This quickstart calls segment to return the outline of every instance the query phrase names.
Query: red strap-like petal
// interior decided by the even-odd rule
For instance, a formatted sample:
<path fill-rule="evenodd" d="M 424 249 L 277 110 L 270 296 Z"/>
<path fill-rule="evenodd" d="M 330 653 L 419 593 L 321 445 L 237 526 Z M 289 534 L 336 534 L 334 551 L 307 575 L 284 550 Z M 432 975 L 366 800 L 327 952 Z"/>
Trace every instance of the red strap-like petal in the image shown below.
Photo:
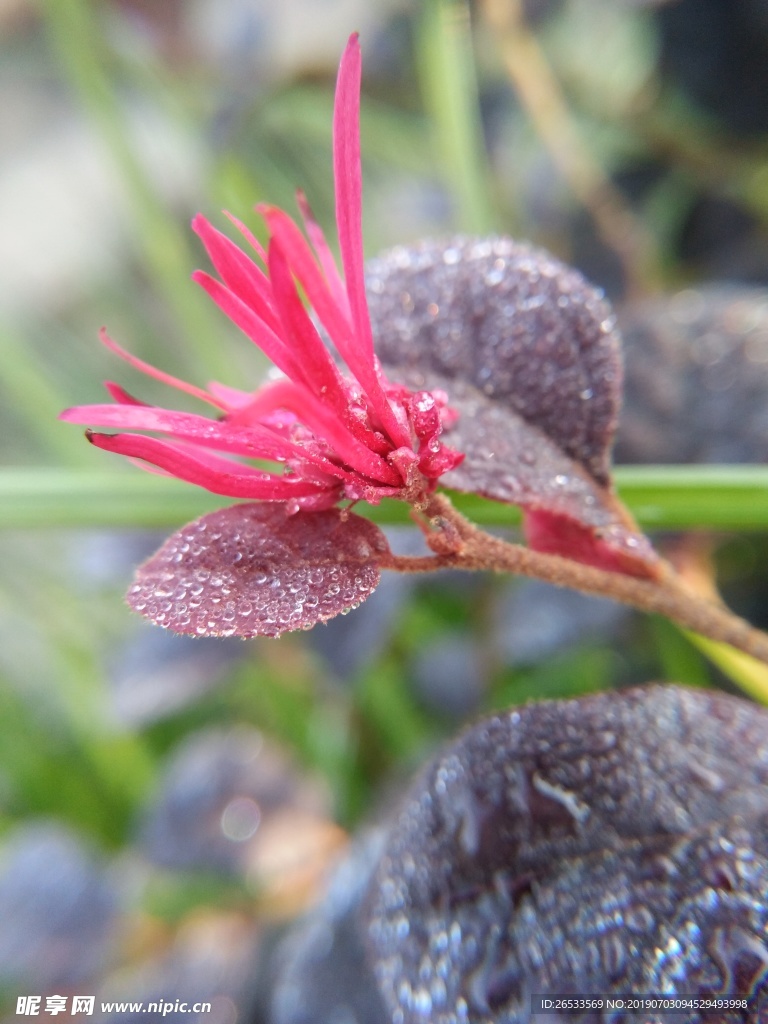
<path fill-rule="evenodd" d="M 321 266 L 333 300 L 349 322 L 350 318 L 348 298 L 344 282 L 340 275 L 334 258 L 320 226 L 316 220 L 304 192 L 298 189 L 296 197 L 307 234 Z"/>
<path fill-rule="evenodd" d="M 268 264 L 277 311 L 283 335 L 289 341 L 292 350 L 298 354 L 307 377 L 312 383 L 312 392 L 321 396 L 341 414 L 347 409 L 348 402 L 341 383 L 341 377 L 327 349 L 310 319 L 298 295 L 288 262 L 279 244 L 274 239 L 268 249 Z"/>
<path fill-rule="evenodd" d="M 334 113 L 334 166 L 337 227 L 351 314 L 360 349 L 369 363 L 373 363 L 374 352 L 364 288 L 362 231 L 361 216 L 362 188 L 359 129 L 359 105 L 361 78 L 361 56 L 358 35 L 354 34 L 350 39 L 342 57 L 338 75 Z"/>
<path fill-rule="evenodd" d="M 334 412 L 307 390 L 289 381 L 278 381 L 256 392 L 250 405 L 233 414 L 232 421 L 248 423 L 254 417 L 260 417 L 276 409 L 284 409 L 294 413 L 299 420 L 327 443 L 348 466 L 371 479 L 396 486 L 402 483 L 398 475 L 386 461 L 354 437 L 344 426 Z"/>
<path fill-rule="evenodd" d="M 356 348 L 359 360 L 356 368 L 349 365 L 368 395 L 384 427 L 397 446 L 408 446 L 410 441 L 405 425 L 400 423 L 382 390 L 376 370 L 373 340 L 365 289 L 362 231 L 362 175 L 360 153 L 359 114 L 361 75 L 361 53 L 357 34 L 352 34 L 341 60 L 337 83 L 333 125 L 336 216 L 340 248 Z"/>
<path fill-rule="evenodd" d="M 137 404 L 96 404 L 71 408 L 59 414 L 62 421 L 110 428 L 158 431 L 206 447 L 248 458 L 260 458 L 283 462 L 310 462 L 324 472 L 348 482 L 366 482 L 355 475 L 397 487 L 401 482 L 394 469 L 384 460 L 358 441 L 343 427 L 335 413 L 303 388 L 288 381 L 280 381 L 257 392 L 250 406 L 232 413 L 226 420 L 212 420 L 199 415 Z M 318 453 L 315 448 L 294 442 L 254 419 L 279 408 L 288 409 L 328 444 L 352 471 L 346 470 Z"/>
<path fill-rule="evenodd" d="M 362 347 L 356 345 L 352 327 L 349 319 L 346 295 L 343 305 L 339 305 L 320 269 L 305 238 L 293 220 L 283 210 L 261 203 L 257 208 L 263 217 L 271 235 L 279 245 L 287 260 L 293 273 L 306 293 L 308 300 L 341 356 L 355 375 L 365 360 L 371 361 Z"/>
<path fill-rule="evenodd" d="M 184 449 L 165 441 L 143 435 L 128 433 L 109 435 L 87 432 L 88 438 L 96 447 L 122 455 L 147 461 L 177 478 L 202 487 L 211 492 L 231 497 L 283 502 L 321 494 L 327 490 L 330 505 L 340 496 L 332 488 L 292 478 L 259 473 L 251 468 L 228 462 L 224 459 L 217 460 L 220 468 L 216 467 L 210 455 L 201 458 Z"/>
<path fill-rule="evenodd" d="M 263 458 L 280 461 L 303 456 L 301 448 L 265 427 L 258 424 L 247 427 L 232 427 L 225 421 L 213 420 L 194 414 L 142 405 L 123 405 L 101 404 L 71 408 L 64 411 L 59 418 L 67 422 L 97 425 L 101 427 L 158 431 L 208 447 L 250 458 Z"/>
<path fill-rule="evenodd" d="M 192 276 L 193 280 L 200 285 L 220 308 L 264 353 L 276 366 L 292 379 L 310 386 L 311 384 L 299 361 L 280 336 L 274 331 L 240 298 L 225 285 L 205 272 L 196 270 Z"/>
<path fill-rule="evenodd" d="M 197 215 L 192 222 L 193 229 L 203 242 L 211 260 L 226 286 L 257 314 L 259 318 L 276 334 L 280 334 L 280 323 L 274 305 L 270 282 L 266 275 L 231 239 L 216 229 L 201 215 Z"/>

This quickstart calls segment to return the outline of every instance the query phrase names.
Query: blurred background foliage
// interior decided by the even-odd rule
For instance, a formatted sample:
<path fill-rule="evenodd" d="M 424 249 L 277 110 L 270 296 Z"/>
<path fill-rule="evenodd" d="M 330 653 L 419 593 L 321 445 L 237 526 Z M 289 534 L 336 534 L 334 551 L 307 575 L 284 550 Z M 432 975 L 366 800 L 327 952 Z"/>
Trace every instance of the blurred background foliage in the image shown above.
<path fill-rule="evenodd" d="M 294 209 L 294 189 L 304 188 L 323 226 L 332 227 L 330 124 L 336 64 L 350 30 L 361 30 L 365 65 L 362 121 L 367 251 L 452 232 L 504 232 L 548 247 L 605 289 L 625 318 L 640 370 L 629 377 L 628 416 L 657 399 L 673 378 L 693 382 L 678 409 L 694 438 L 731 436 L 729 422 L 756 424 L 749 438 L 735 430 L 727 457 L 684 444 L 657 452 L 642 422 L 618 453 L 632 464 L 728 461 L 743 469 L 618 474 L 644 523 L 699 528 L 659 540 L 691 577 L 709 587 L 714 570 L 731 605 L 766 626 L 766 438 L 768 434 L 768 6 L 764 0 L 673 0 L 660 4 L 611 0 L 284 0 L 0 0 L 0 502 L 0 987 L 9 1008 L 20 993 L 97 992 L 103 998 L 214 999 L 213 1021 L 303 1021 L 288 995 L 297 946 L 273 948 L 282 929 L 325 892 L 327 873 L 358 829 L 379 819 L 430 750 L 474 714 L 511 703 L 660 679 L 744 689 L 765 700 L 768 684 L 762 670 L 690 640 L 669 624 L 542 585 L 454 573 L 427 581 L 391 577 L 355 615 L 281 641 L 192 641 L 167 635 L 130 615 L 121 599 L 133 568 L 169 530 L 222 501 L 150 478 L 87 446 L 78 430 L 55 422 L 62 407 L 96 400 L 104 377 L 134 384 L 95 339 L 101 324 L 135 353 L 186 379 L 256 387 L 265 365 L 188 280 L 202 257 L 187 224 L 198 209 L 221 225 L 221 207 L 245 218 L 258 200 Z M 673 346 L 693 323 L 711 339 L 706 358 L 686 356 L 705 376 L 701 384 Z M 402 525 L 391 527 L 393 543 L 408 551 L 413 535 Z M 165 400 L 156 382 L 144 380 L 142 398 Z M 653 298 L 662 303 L 662 326 L 643 312 Z M 349 999 L 347 1022 L 368 1019 Z M 308 1020 L 336 1020 L 318 1004 Z"/>

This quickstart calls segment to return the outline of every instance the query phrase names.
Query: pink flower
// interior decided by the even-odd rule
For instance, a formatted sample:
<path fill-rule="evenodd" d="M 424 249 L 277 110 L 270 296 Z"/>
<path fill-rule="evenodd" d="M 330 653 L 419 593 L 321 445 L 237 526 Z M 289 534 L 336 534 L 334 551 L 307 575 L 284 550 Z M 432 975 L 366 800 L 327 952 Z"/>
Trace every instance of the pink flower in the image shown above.
<path fill-rule="evenodd" d="M 192 223 L 221 279 L 199 270 L 194 277 L 232 321 L 270 358 L 284 376 L 252 393 L 212 382 L 206 391 L 176 379 L 127 353 L 102 331 L 102 343 L 139 370 L 215 407 L 217 418 L 146 405 L 112 382 L 105 385 L 115 403 L 80 406 L 63 412 L 61 419 L 131 432 L 87 434 L 94 446 L 147 462 L 163 472 L 227 496 L 285 503 L 287 512 L 329 509 L 342 499 L 376 502 L 390 496 L 423 506 L 441 475 L 459 464 L 463 457 L 440 442 L 441 427 L 453 417 L 442 392 L 413 392 L 386 379 L 376 359 L 365 291 L 361 218 L 361 174 L 359 132 L 360 47 L 356 35 L 351 36 L 339 67 L 334 114 L 334 169 L 337 224 L 344 277 L 340 276 L 329 248 L 302 195 L 299 204 L 309 242 L 289 215 L 271 206 L 258 207 L 271 234 L 266 252 L 243 224 L 230 217 L 265 269 L 199 214 Z M 282 463 L 282 471 L 269 471 L 247 464 L 243 457 Z M 350 373 L 343 375 L 318 329 L 318 323 Z M 314 320 L 301 301 L 297 283 L 309 300 Z"/>

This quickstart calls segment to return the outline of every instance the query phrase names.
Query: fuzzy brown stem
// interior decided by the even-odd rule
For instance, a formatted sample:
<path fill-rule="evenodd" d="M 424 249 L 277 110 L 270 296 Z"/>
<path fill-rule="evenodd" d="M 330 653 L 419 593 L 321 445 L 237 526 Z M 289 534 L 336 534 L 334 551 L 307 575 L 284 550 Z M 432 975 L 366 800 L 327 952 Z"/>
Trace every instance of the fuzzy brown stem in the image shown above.
<path fill-rule="evenodd" d="M 685 628 L 738 649 L 768 664 L 768 635 L 758 630 L 717 602 L 703 598 L 688 588 L 670 564 L 664 562 L 660 580 L 643 579 L 584 565 L 560 556 L 535 551 L 485 533 L 461 515 L 444 494 L 433 495 L 425 512 L 428 521 L 422 524 L 429 542 L 437 552 L 434 556 L 412 558 L 393 556 L 382 566 L 404 572 L 424 572 L 444 568 L 506 572 L 532 577 L 597 596 L 610 598 L 643 611 L 663 615 Z M 448 524 L 453 550 L 445 550 L 444 527 Z"/>
<path fill-rule="evenodd" d="M 379 559 L 378 564 L 380 568 L 405 573 L 413 573 L 430 572 L 449 567 L 444 558 L 436 555 L 424 556 L 401 556 L 395 555 L 390 552 Z"/>

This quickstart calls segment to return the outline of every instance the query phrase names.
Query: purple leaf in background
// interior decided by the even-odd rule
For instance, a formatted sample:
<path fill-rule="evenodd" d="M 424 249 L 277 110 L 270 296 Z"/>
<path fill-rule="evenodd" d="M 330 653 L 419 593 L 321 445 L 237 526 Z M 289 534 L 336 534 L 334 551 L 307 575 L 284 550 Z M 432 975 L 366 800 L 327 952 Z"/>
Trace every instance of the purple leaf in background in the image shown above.
<path fill-rule="evenodd" d="M 120 942 L 119 910 L 122 896 L 119 876 L 110 872 L 77 833 L 62 824 L 46 819 L 29 819 L 25 825 L 16 824 L 4 837 L 0 863 L 0 984 L 7 993 L 18 989 L 44 992 L 69 991 L 92 987 L 109 962 Z"/>
<path fill-rule="evenodd" d="M 531 1021 L 531 994 L 677 993 L 768 996 L 768 710 L 726 695 L 674 687 L 651 687 L 522 707 L 482 720 L 439 755 L 417 780 L 394 823 L 368 900 L 368 935 L 379 982 L 391 1014 L 405 1024 L 487 1024 Z M 600 1012 L 557 1016 L 561 1022 L 595 1023 L 606 1019 Z M 753 1011 L 717 1014 L 718 1021 L 758 1021 Z M 684 1018 L 694 1024 L 704 1018 L 693 1012 Z M 679 1020 L 662 1014 L 643 1020 Z"/>
<path fill-rule="evenodd" d="M 384 535 L 375 524 L 343 509 L 287 514 L 282 504 L 239 504 L 206 515 L 173 534 L 159 550 L 139 568 L 126 598 L 131 607 L 156 624 L 183 634 L 214 636 L 277 636 L 286 631 L 307 628 L 353 608 L 367 598 L 380 581 L 379 557 L 389 550 Z"/>
<path fill-rule="evenodd" d="M 270 1008 L 260 1020 L 274 1024 L 392 1024 L 386 1011 L 373 973 L 366 961 L 360 914 L 360 905 L 381 850 L 383 830 L 376 828 L 358 834 L 330 875 L 324 896 L 308 915 L 292 924 L 272 957 L 266 963 L 262 989 L 271 989 Z"/>
<path fill-rule="evenodd" d="M 616 449 L 619 461 L 633 463 L 768 463 L 768 289 L 715 282 L 628 307 L 622 314 L 626 373 L 624 402 Z"/>
<path fill-rule="evenodd" d="M 447 486 L 523 506 L 531 546 L 620 571 L 653 576 L 655 556 L 610 488 L 610 452 L 621 394 L 620 346 L 612 311 L 601 295 L 580 274 L 543 251 L 505 238 L 457 239 L 394 249 L 368 264 L 369 306 L 380 358 L 387 374 L 413 388 L 444 389 L 459 418 L 446 433 L 449 443 L 465 454 L 465 462 L 442 478 Z"/>
<path fill-rule="evenodd" d="M 328 799 L 324 787 L 308 774 L 300 772 L 284 749 L 248 726 L 240 725 L 233 728 L 206 728 L 191 734 L 178 744 L 162 766 L 153 800 L 142 813 L 141 842 L 142 852 L 154 864 L 177 870 L 198 870 L 245 875 L 253 866 L 253 845 L 263 834 L 265 825 L 281 815 L 310 814 L 320 820 L 329 814 Z M 227 826 L 228 820 L 237 826 L 235 830 Z"/>

